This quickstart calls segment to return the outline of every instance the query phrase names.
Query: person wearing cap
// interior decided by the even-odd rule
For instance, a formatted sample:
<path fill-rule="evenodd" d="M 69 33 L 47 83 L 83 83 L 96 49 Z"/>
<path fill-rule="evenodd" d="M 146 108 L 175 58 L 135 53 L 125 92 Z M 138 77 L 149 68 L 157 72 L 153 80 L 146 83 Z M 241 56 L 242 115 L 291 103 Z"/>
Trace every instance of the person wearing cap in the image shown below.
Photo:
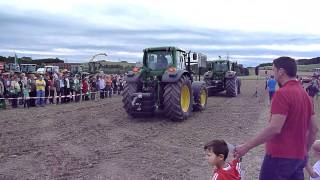
<path fill-rule="evenodd" d="M 314 141 L 315 141 L 318 130 L 316 117 L 313 104 L 307 93 L 296 79 L 297 67 L 295 60 L 289 57 L 281 57 L 273 60 L 273 71 L 277 82 L 281 84 L 281 88 L 276 91 L 273 97 L 271 105 L 270 117 L 265 128 L 261 130 L 258 134 L 247 141 L 244 144 L 237 146 L 236 150 L 233 154 L 238 158 L 244 156 L 248 151 L 257 146 L 266 143 L 264 160 L 261 167 L 259 180 L 273 180 L 280 179 L 287 180 L 291 179 L 300 180 L 304 180 L 304 169 L 306 162 L 308 153 Z"/>
<path fill-rule="evenodd" d="M 320 140 L 317 140 L 312 146 L 312 151 L 313 157 L 316 161 L 316 162 L 312 167 L 309 160 L 305 168 L 310 177 L 310 180 L 320 180 Z"/>

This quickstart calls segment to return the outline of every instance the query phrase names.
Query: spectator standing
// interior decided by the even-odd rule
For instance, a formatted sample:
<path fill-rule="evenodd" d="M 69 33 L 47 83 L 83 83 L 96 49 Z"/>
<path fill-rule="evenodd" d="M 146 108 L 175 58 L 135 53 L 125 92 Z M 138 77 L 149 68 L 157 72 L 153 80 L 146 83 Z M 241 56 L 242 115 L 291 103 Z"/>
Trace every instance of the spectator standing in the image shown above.
<path fill-rule="evenodd" d="M 3 77 L 3 76 L 0 72 L 0 108 L 1 108 L 5 109 L 6 107 L 5 99 L 3 98 L 5 98 L 6 88 L 5 90 L 5 85 Z M 2 98 L 4 99 L 1 99 Z"/>
<path fill-rule="evenodd" d="M 49 77 L 48 83 L 49 89 L 49 102 L 50 104 L 54 104 L 54 96 L 55 90 L 54 81 L 53 77 Z"/>
<path fill-rule="evenodd" d="M 44 102 L 45 92 L 46 83 L 42 75 L 40 75 L 39 79 L 36 80 L 36 84 L 37 98 L 37 103 L 38 105 L 43 107 L 44 106 Z"/>
<path fill-rule="evenodd" d="M 115 95 L 118 90 L 117 79 L 117 75 L 113 76 L 111 76 L 112 82 L 113 95 L 114 93 Z"/>
<path fill-rule="evenodd" d="M 5 91 L 5 87 L 2 79 L 2 74 L 0 74 L 0 108 L 3 108 L 4 110 L 5 106 L 5 99 L 1 99 L 4 98 Z"/>
<path fill-rule="evenodd" d="M 74 88 L 74 81 L 75 77 L 73 77 L 69 74 L 68 73 L 69 77 L 69 79 L 70 89 L 69 87 L 70 91 L 70 101 L 73 102 Z"/>
<path fill-rule="evenodd" d="M 59 74 L 58 77 L 59 78 L 55 80 L 55 85 L 57 93 L 57 99 L 56 97 L 57 104 L 59 104 L 59 100 L 60 98 L 60 102 L 61 104 L 65 103 L 65 101 L 64 94 L 65 96 L 64 89 L 64 78 L 62 74 Z"/>
<path fill-rule="evenodd" d="M 100 99 L 104 99 L 104 93 L 106 84 L 105 83 L 105 79 L 101 76 L 99 76 L 98 81 L 100 83 L 98 83 L 100 91 Z"/>
<path fill-rule="evenodd" d="M 49 90 L 50 92 L 49 87 L 49 76 L 47 73 L 44 78 L 45 84 L 46 82 L 45 91 L 45 95 L 44 104 L 46 104 L 50 93 Z"/>
<path fill-rule="evenodd" d="M 106 88 L 105 89 L 106 93 L 105 94 L 107 98 L 109 96 L 111 99 L 112 93 L 112 79 L 110 75 L 106 75 Z"/>
<path fill-rule="evenodd" d="M 36 93 L 36 79 L 37 79 L 35 75 L 34 74 L 30 74 L 28 82 L 29 88 L 30 86 L 30 91 L 29 96 L 30 94 L 29 98 L 30 96 L 29 103 L 30 107 L 35 107 L 36 105 L 36 99 L 35 99 L 37 94 Z"/>
<path fill-rule="evenodd" d="M 95 77 L 96 76 L 92 76 L 90 80 L 91 94 L 91 100 L 95 100 L 95 98 L 97 91 L 97 81 Z"/>
<path fill-rule="evenodd" d="M 19 94 L 21 91 L 20 85 L 18 81 L 19 81 L 17 75 L 13 75 L 13 77 L 11 83 L 10 89 L 11 97 L 12 98 L 14 99 L 11 99 L 12 107 L 13 108 L 17 108 L 18 106 L 18 99 L 17 99 Z"/>
<path fill-rule="evenodd" d="M 308 93 L 308 94 L 312 100 L 312 102 L 314 102 L 314 98 L 317 94 L 319 91 L 319 80 L 318 80 L 316 75 L 314 75 L 313 74 L 311 83 L 306 89 L 306 90 Z"/>
<path fill-rule="evenodd" d="M 289 57 L 281 57 L 273 60 L 273 70 L 276 80 L 283 86 L 277 90 L 273 98 L 271 108 L 271 113 L 268 125 L 254 137 L 242 145 L 238 146 L 235 153 L 237 158 L 241 157 L 251 149 L 266 142 L 266 152 L 260 173 L 260 180 L 287 179 L 303 180 L 304 176 L 303 169 L 305 165 L 308 151 L 315 140 L 318 129 L 316 123 L 316 118 L 311 100 L 305 90 L 304 90 L 296 79 L 297 66 L 295 60 Z"/>
<path fill-rule="evenodd" d="M 65 96 L 65 102 L 68 102 L 66 103 L 70 102 L 70 81 L 68 75 L 66 74 L 64 79 L 65 89 L 65 94 L 66 98 Z"/>
<path fill-rule="evenodd" d="M 73 90 L 75 93 L 75 102 L 79 102 L 80 101 L 81 91 L 80 93 L 81 89 L 81 86 L 80 79 L 79 75 L 76 75 L 74 80 L 73 83 L 73 88 L 74 86 Z"/>
<path fill-rule="evenodd" d="M 26 86 L 29 86 L 27 84 L 23 84 L 24 88 L 23 86 L 23 101 L 24 99 L 23 103 L 24 101 L 23 105 L 24 103 L 24 108 L 27 108 L 25 107 L 29 108 L 30 106 L 30 102 L 29 104 L 30 96 L 29 98 L 30 89 Z"/>
<path fill-rule="evenodd" d="M 82 100 L 85 101 L 89 100 L 89 86 L 87 77 L 86 76 L 82 82 Z"/>
<path fill-rule="evenodd" d="M 271 101 L 273 96 L 276 90 L 276 84 L 277 84 L 276 80 L 275 80 L 273 75 L 271 75 L 269 79 L 267 81 L 267 87 L 269 94 L 269 99 L 271 103 Z"/>

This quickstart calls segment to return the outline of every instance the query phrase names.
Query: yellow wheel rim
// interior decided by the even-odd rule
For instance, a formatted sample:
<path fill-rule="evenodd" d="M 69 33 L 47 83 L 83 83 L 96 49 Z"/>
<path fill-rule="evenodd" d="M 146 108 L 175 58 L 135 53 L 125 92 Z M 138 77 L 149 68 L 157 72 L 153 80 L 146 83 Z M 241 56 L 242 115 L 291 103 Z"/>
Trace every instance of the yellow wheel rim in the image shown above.
<path fill-rule="evenodd" d="M 202 89 L 200 92 L 200 103 L 202 107 L 204 107 L 206 103 L 207 94 L 205 89 Z"/>
<path fill-rule="evenodd" d="M 188 112 L 190 104 L 190 91 L 188 86 L 187 85 L 183 85 L 181 91 L 181 107 L 183 112 Z"/>

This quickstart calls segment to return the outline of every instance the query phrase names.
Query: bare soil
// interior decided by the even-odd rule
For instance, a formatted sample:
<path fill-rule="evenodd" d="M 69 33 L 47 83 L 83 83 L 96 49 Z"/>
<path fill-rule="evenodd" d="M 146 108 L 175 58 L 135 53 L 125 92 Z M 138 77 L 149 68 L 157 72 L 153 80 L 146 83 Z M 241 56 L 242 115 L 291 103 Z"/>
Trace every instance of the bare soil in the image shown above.
<path fill-rule="evenodd" d="M 223 93 L 208 99 L 208 105 L 205 111 L 193 113 L 192 117 L 183 122 L 173 122 L 164 117 L 163 112 L 157 112 L 155 117 L 133 119 L 128 117 L 122 107 L 121 96 L 115 96 L 108 99 L 85 102 L 26 109 L 12 109 L 0 111 L 0 179 L 107 179 L 114 180 L 175 179 L 206 180 L 210 178 L 212 170 L 204 158 L 203 146 L 207 141 L 218 138 L 223 139 L 233 144 L 240 144 L 255 134 L 264 127 L 267 122 L 269 107 L 263 81 L 258 81 L 259 95 L 255 98 L 256 80 L 244 80 L 242 84 L 242 93 L 236 98 L 225 97 Z M 258 180 L 259 171 L 264 152 L 263 145 L 249 152 L 243 159 L 243 165 L 246 171 L 246 179 Z"/>

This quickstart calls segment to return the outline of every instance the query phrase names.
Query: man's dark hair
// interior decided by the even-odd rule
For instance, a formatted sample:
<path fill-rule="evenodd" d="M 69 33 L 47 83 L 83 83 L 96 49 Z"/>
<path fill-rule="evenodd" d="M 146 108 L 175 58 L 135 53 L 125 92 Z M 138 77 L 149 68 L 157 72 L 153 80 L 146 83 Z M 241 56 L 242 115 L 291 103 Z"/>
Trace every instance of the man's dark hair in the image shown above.
<path fill-rule="evenodd" d="M 212 152 L 216 155 L 218 156 L 220 154 L 224 155 L 224 160 L 226 160 L 228 156 L 229 151 L 227 143 L 223 140 L 213 140 L 209 142 L 204 146 L 204 150 L 206 150 Z"/>
<path fill-rule="evenodd" d="M 297 66 L 296 61 L 292 58 L 283 56 L 273 60 L 273 65 L 278 69 L 282 68 L 283 69 L 285 70 L 286 74 L 290 77 L 296 77 L 297 70 Z"/>

